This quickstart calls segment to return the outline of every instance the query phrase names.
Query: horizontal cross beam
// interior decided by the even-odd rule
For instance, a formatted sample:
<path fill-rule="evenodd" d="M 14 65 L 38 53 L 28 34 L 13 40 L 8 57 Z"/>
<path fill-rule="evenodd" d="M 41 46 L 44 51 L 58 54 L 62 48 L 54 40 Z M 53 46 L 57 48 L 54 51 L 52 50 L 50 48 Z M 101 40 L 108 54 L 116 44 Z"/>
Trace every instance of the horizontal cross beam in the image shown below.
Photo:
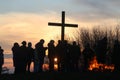
<path fill-rule="evenodd" d="M 51 26 L 62 26 L 62 24 L 60 23 L 53 23 L 49 22 L 48 25 Z M 64 26 L 69 27 L 78 27 L 78 25 L 76 24 L 63 24 Z"/>

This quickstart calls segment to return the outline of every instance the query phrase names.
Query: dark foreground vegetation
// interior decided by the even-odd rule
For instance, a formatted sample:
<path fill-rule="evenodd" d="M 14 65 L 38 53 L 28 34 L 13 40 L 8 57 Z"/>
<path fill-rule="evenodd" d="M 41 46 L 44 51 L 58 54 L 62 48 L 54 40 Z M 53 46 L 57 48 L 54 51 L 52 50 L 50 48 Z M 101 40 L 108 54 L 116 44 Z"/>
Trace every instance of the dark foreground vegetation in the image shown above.
<path fill-rule="evenodd" d="M 42 73 L 36 73 L 22 74 L 3 74 L 0 76 L 0 80 L 120 80 L 120 76 L 119 73 L 115 73 L 111 72 L 112 73 L 108 72 L 98 72 L 100 73 L 96 72 L 87 72 L 83 73 L 85 72 L 74 73 L 70 72 L 72 73 L 65 72 L 67 73 L 54 72 L 50 73 L 52 72 L 44 72 Z"/>

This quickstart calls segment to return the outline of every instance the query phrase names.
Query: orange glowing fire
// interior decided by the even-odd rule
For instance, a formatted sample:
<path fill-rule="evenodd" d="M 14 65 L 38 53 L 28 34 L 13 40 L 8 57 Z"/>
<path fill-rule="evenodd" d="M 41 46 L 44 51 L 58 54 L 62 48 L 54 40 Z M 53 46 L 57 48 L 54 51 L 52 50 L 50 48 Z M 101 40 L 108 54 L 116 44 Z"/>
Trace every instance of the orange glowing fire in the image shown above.
<path fill-rule="evenodd" d="M 54 58 L 54 63 L 57 63 L 58 59 L 57 61 L 57 58 Z"/>
<path fill-rule="evenodd" d="M 112 64 L 110 65 L 98 63 L 97 60 L 96 56 L 94 56 L 92 61 L 90 61 L 89 68 L 89 70 L 98 69 L 102 71 L 104 70 L 108 70 L 113 71 L 114 69 L 114 65 Z"/>

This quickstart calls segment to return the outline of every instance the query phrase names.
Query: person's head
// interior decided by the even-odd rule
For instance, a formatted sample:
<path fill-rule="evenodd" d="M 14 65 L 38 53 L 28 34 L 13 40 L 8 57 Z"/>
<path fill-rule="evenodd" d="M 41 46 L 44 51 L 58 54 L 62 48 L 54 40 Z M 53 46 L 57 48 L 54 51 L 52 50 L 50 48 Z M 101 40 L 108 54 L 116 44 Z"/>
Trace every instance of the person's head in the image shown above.
<path fill-rule="evenodd" d="M 50 43 L 53 44 L 54 44 L 54 40 L 50 40 Z"/>
<path fill-rule="evenodd" d="M 58 40 L 58 44 L 59 44 L 63 41 L 60 40 Z"/>
<path fill-rule="evenodd" d="M 15 47 L 19 47 L 19 45 L 16 41 L 14 44 Z"/>
<path fill-rule="evenodd" d="M 73 45 L 77 45 L 76 41 L 73 41 Z"/>
<path fill-rule="evenodd" d="M 24 45 L 26 45 L 26 41 L 22 41 L 22 45 L 26 46 Z"/>
<path fill-rule="evenodd" d="M 45 42 L 44 39 L 41 39 L 40 42 L 41 43 L 43 44 Z"/>
<path fill-rule="evenodd" d="M 28 42 L 28 47 L 31 47 L 32 45 L 32 43 L 30 42 Z"/>

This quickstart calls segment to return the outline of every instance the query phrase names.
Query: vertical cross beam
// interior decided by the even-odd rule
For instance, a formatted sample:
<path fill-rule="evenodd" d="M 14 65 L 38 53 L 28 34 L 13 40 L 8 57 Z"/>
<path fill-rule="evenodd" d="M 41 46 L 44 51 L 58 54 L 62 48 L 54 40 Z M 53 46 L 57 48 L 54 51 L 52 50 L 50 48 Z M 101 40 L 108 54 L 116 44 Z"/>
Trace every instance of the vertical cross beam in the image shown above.
<path fill-rule="evenodd" d="M 64 29 L 65 25 L 65 13 L 66 12 L 62 11 L 62 17 L 61 21 L 62 19 L 61 23 L 62 21 L 61 33 L 61 40 L 64 41 L 64 31 L 65 27 Z"/>

